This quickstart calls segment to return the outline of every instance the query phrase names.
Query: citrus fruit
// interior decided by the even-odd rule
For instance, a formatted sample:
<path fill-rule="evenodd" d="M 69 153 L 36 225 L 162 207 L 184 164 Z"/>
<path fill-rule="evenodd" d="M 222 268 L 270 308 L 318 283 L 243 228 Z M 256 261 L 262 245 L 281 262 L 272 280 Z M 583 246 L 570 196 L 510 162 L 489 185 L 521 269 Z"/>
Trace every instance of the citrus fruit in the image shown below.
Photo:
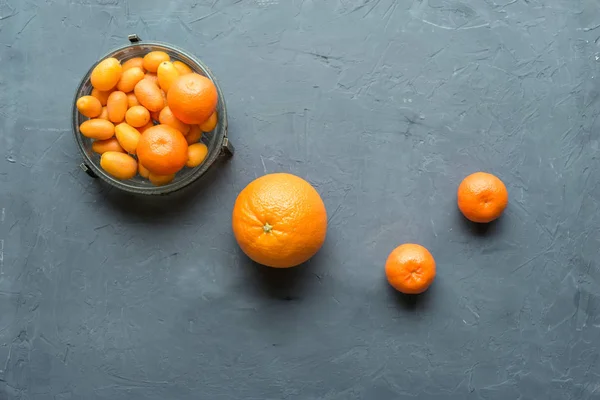
<path fill-rule="evenodd" d="M 214 84 L 210 79 L 198 74 L 193 73 L 180 76 L 173 82 L 167 94 L 167 103 L 174 115 L 183 122 L 189 124 L 199 124 L 205 122 L 211 115 L 214 111 L 217 104 L 218 98 L 217 90 Z"/>
<path fill-rule="evenodd" d="M 202 137 L 203 133 L 198 125 L 190 125 L 190 130 L 186 136 L 186 140 L 189 145 L 191 145 L 198 142 Z"/>
<path fill-rule="evenodd" d="M 136 67 L 143 69 L 143 58 L 141 57 L 136 57 L 126 61 L 122 64 L 122 68 L 123 72 L 124 72 L 129 69 Z"/>
<path fill-rule="evenodd" d="M 102 110 L 100 114 L 97 118 L 100 119 L 108 120 L 108 114 L 107 107 L 105 106 L 101 108 L 103 109 Z"/>
<path fill-rule="evenodd" d="M 127 95 L 123 92 L 119 91 L 115 91 L 110 94 L 108 98 L 107 105 L 108 118 L 111 122 L 116 123 L 120 123 L 125 119 L 125 115 L 128 108 L 128 104 Z"/>
<path fill-rule="evenodd" d="M 169 89 L 172 83 L 179 75 L 178 71 L 172 63 L 168 61 L 163 61 L 159 66 L 157 70 L 157 76 L 159 85 L 163 91 L 168 92 Z"/>
<path fill-rule="evenodd" d="M 204 132 L 210 132 L 215 129 L 216 126 L 218 122 L 218 114 L 215 110 L 211 115 L 205 122 L 199 125 L 201 130 Z"/>
<path fill-rule="evenodd" d="M 403 244 L 392 251 L 387 259 L 385 266 L 385 271 L 388 282 L 397 290 L 406 294 L 418 294 L 424 292 L 432 283 L 436 275 L 436 264 L 434 259 L 430 252 L 423 246 L 416 244 Z"/>
<path fill-rule="evenodd" d="M 158 119 L 161 124 L 168 125 L 178 130 L 185 135 L 190 131 L 190 126 L 182 122 L 175 117 L 168 106 L 167 106 L 161 110 Z"/>
<path fill-rule="evenodd" d="M 91 94 L 91 95 L 99 100 L 102 106 L 106 106 L 108 98 L 112 91 L 101 91 L 95 88 L 93 88 Z"/>
<path fill-rule="evenodd" d="M 117 84 L 117 90 L 127 93 L 132 91 L 137 83 L 145 77 L 145 73 L 141 68 L 137 67 L 133 67 L 123 72 L 119 81 Z"/>
<path fill-rule="evenodd" d="M 151 172 L 157 175 L 167 175 L 175 173 L 184 167 L 188 159 L 188 146 L 184 136 L 178 130 L 166 125 L 157 125 L 146 130 L 141 137 L 137 146 L 137 155 L 140 162 Z"/>
<path fill-rule="evenodd" d="M 112 137 L 113 138 L 102 140 L 97 140 L 92 143 L 92 150 L 98 154 L 102 154 L 108 151 L 111 151 L 125 153 L 125 150 L 121 146 L 116 138 Z"/>
<path fill-rule="evenodd" d="M 77 108 L 81 114 L 89 118 L 94 118 L 99 116 L 102 112 L 102 105 L 98 99 L 90 95 L 86 96 L 83 96 L 78 99 L 76 103 Z"/>
<path fill-rule="evenodd" d="M 138 174 L 144 178 L 148 178 L 150 173 L 139 161 L 138 164 Z"/>
<path fill-rule="evenodd" d="M 102 154 L 100 162 L 101 167 L 110 175 L 118 179 L 125 180 L 133 178 L 137 172 L 137 163 L 135 159 L 124 153 L 112 151 L 108 151 Z"/>
<path fill-rule="evenodd" d="M 115 136 L 122 148 L 131 154 L 135 154 L 141 135 L 135 128 L 131 126 L 126 123 L 120 123 L 115 128 Z"/>
<path fill-rule="evenodd" d="M 144 107 L 140 105 L 134 106 L 128 109 L 125 116 L 125 119 L 128 124 L 136 128 L 144 126 L 150 122 L 150 114 L 148 110 Z"/>
<path fill-rule="evenodd" d="M 236 199 L 232 216 L 232 226 L 235 237 L 243 252 L 255 262 L 271 267 L 284 268 L 296 266 L 310 259 L 322 246 L 326 237 L 327 223 L 327 214 L 323 201 L 315 189 L 306 181 L 296 176 L 285 173 L 277 173 L 263 176 L 255 180 L 243 189 Z"/>
<path fill-rule="evenodd" d="M 142 127 L 138 128 L 137 128 L 140 133 L 141 134 L 142 134 L 148 129 L 154 126 L 154 123 L 151 121 Z"/>
<path fill-rule="evenodd" d="M 193 73 L 193 70 L 188 66 L 184 63 L 180 61 L 175 61 L 174 60 L 173 65 L 179 73 L 179 75 L 185 75 L 183 74 Z"/>
<path fill-rule="evenodd" d="M 194 143 L 188 147 L 188 161 L 186 162 L 186 166 L 192 168 L 199 166 L 203 162 L 206 157 L 208 153 L 208 149 L 206 145 L 202 143 Z"/>
<path fill-rule="evenodd" d="M 138 102 L 137 98 L 133 92 L 127 94 L 128 104 L 128 108 L 129 108 L 140 105 L 139 100 Z"/>
<path fill-rule="evenodd" d="M 483 172 L 477 172 L 466 177 L 460 184 L 457 192 L 458 206 L 463 215 L 472 222 L 483 223 L 491 222 L 501 216 L 508 203 L 508 193 L 506 187 L 502 181 L 494 175 Z"/>
<path fill-rule="evenodd" d="M 91 76 L 91 83 L 93 87 L 101 91 L 108 91 L 115 87 L 121 78 L 122 71 L 122 67 L 119 61 L 115 58 L 107 58 L 96 65 L 92 71 Z"/>
<path fill-rule="evenodd" d="M 143 58 L 143 65 L 146 70 L 153 73 L 156 73 L 160 63 L 166 61 L 170 61 L 170 56 L 166 52 L 160 51 L 153 51 L 146 54 Z"/>
<path fill-rule="evenodd" d="M 135 85 L 134 93 L 136 97 L 140 104 L 150 111 L 159 111 L 163 109 L 165 105 L 165 102 L 160 89 L 157 85 L 150 80 L 144 79 L 139 82 Z"/>
<path fill-rule="evenodd" d="M 102 140 L 111 138 L 114 134 L 115 129 L 114 125 L 110 121 L 96 118 L 85 121 L 80 125 L 80 132 L 85 136 L 89 138 Z"/>
<path fill-rule="evenodd" d="M 161 186 L 165 185 L 169 183 L 175 178 L 175 174 L 161 175 L 157 175 L 151 172 L 149 172 L 148 178 L 153 185 L 157 186 Z"/>
<path fill-rule="evenodd" d="M 156 74 L 157 73 L 153 73 L 147 72 L 144 79 L 149 80 L 154 83 L 154 84 L 158 86 L 158 78 Z"/>

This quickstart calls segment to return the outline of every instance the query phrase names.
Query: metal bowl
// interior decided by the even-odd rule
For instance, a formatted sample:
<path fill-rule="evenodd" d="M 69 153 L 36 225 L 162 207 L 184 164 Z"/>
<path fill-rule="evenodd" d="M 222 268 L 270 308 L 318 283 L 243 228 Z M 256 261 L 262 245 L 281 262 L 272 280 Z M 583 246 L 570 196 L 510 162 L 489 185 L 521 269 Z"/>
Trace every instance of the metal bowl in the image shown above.
<path fill-rule="evenodd" d="M 163 195 L 181 189 L 201 177 L 221 155 L 233 155 L 233 147 L 227 138 L 227 111 L 223 94 L 212 72 L 199 60 L 183 50 L 168 44 L 156 42 L 142 42 L 137 35 L 129 35 L 130 44 L 111 51 L 94 64 L 80 82 L 74 98 L 72 112 L 72 126 L 74 136 L 83 157 L 81 168 L 92 177 L 98 177 L 110 185 L 131 193 L 147 195 Z M 129 180 L 122 181 L 114 178 L 106 173 L 100 166 L 100 155 L 92 151 L 93 140 L 82 135 L 79 131 L 79 126 L 88 118 L 79 113 L 75 104 L 78 97 L 91 94 L 92 88 L 90 80 L 91 72 L 100 61 L 110 57 L 114 57 L 122 62 L 135 57 L 142 57 L 149 52 L 158 50 L 163 51 L 169 54 L 172 60 L 178 60 L 184 62 L 195 72 L 205 76 L 212 80 L 218 90 L 218 99 L 217 110 L 219 118 L 217 126 L 212 132 L 204 133 L 201 140 L 208 148 L 208 153 L 203 163 L 195 168 L 184 167 L 169 184 L 162 186 L 155 186 L 139 175 Z"/>

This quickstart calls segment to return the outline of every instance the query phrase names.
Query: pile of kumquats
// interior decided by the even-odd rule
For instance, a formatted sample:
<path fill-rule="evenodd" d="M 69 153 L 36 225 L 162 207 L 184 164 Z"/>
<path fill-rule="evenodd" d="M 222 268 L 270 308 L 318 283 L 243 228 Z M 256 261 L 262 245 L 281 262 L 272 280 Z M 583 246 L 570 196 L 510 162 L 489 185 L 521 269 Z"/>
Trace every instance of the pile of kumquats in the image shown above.
<path fill-rule="evenodd" d="M 100 164 L 103 170 L 116 179 L 125 180 L 133 178 L 138 174 L 158 187 L 173 181 L 176 173 L 186 166 L 192 168 L 201 165 L 208 153 L 207 145 L 200 142 L 203 132 L 211 132 L 216 126 L 219 119 L 216 111 L 218 92 L 212 81 L 206 77 L 193 72 L 191 68 L 180 61 L 172 61 L 167 53 L 153 50 L 144 56 L 130 59 L 121 64 L 116 58 L 103 59 L 91 72 L 92 93 L 81 97 L 76 102 L 77 110 L 88 119 L 79 126 L 81 134 L 93 140 L 92 150 L 101 155 Z"/>

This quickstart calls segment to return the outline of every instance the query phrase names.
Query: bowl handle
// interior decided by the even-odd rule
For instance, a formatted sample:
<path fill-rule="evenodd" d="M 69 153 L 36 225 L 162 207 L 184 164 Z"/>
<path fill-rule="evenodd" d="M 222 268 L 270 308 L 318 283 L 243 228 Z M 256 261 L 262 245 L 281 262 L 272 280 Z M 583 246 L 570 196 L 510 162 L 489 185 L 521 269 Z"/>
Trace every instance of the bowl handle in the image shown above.
<path fill-rule="evenodd" d="M 132 43 L 136 43 L 141 41 L 141 38 L 136 34 L 132 34 L 128 35 L 128 40 Z"/>
<path fill-rule="evenodd" d="M 230 140 L 226 137 L 223 139 L 221 153 L 222 154 L 229 156 L 233 156 L 235 151 L 235 149 Z"/>
<path fill-rule="evenodd" d="M 98 178 L 98 176 L 87 164 L 83 163 L 81 163 L 80 166 L 81 169 L 88 175 L 93 178 Z"/>

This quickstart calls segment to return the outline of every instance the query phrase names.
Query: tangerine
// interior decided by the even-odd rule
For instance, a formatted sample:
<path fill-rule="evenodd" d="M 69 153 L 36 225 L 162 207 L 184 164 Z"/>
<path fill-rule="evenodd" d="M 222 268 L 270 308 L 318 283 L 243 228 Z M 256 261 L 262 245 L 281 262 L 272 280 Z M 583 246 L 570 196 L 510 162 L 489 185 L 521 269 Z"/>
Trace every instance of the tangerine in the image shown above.
<path fill-rule="evenodd" d="M 503 182 L 495 176 L 491 174 L 483 172 L 477 172 L 466 177 L 459 186 L 457 193 L 457 198 L 458 206 L 463 215 L 472 222 L 481 223 L 488 223 L 500 217 L 508 203 L 508 192 Z"/>
<path fill-rule="evenodd" d="M 218 99 L 218 95 L 217 90 L 213 82 L 208 78 L 198 74 L 194 73 L 180 76 L 172 83 L 167 94 L 167 103 L 176 117 L 183 122 L 189 124 L 200 124 L 206 121 L 215 110 Z"/>
<path fill-rule="evenodd" d="M 432 283 L 436 275 L 436 264 L 434 259 L 430 252 L 423 246 L 416 244 L 404 244 L 399 246 L 391 252 L 385 264 L 385 271 L 388 282 L 397 290 L 406 294 L 418 294 L 424 292 Z"/>
<path fill-rule="evenodd" d="M 146 130 L 141 137 L 137 146 L 137 155 L 140 162 L 151 172 L 157 175 L 168 175 L 176 173 L 183 168 L 188 160 L 188 145 L 182 133 L 175 129 L 167 125 L 157 125 Z"/>

